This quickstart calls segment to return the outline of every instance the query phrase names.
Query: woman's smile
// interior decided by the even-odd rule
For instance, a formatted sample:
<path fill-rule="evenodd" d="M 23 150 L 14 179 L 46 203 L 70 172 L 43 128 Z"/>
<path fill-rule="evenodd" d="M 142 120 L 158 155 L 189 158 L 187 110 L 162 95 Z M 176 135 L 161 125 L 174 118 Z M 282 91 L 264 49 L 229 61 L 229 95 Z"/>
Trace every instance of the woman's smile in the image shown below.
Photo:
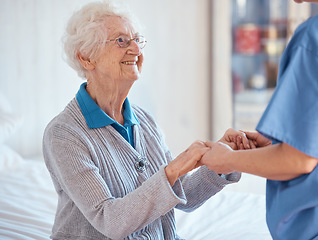
<path fill-rule="evenodd" d="M 137 65 L 137 62 L 135 61 L 123 61 L 122 64 L 127 65 Z"/>

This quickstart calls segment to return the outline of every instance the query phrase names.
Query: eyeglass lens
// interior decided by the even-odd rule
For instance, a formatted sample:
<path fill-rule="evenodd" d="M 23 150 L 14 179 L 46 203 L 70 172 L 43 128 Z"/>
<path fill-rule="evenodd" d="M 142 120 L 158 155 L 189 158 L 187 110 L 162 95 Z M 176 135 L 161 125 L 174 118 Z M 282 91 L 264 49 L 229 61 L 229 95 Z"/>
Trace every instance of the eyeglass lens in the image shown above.
<path fill-rule="evenodd" d="M 124 48 L 129 46 L 131 42 L 131 40 L 133 40 L 138 44 L 140 48 L 143 48 L 144 47 L 146 42 L 144 37 L 140 36 L 134 37 L 136 38 L 131 39 L 127 36 L 124 35 L 117 38 L 117 43 L 120 47 Z"/>

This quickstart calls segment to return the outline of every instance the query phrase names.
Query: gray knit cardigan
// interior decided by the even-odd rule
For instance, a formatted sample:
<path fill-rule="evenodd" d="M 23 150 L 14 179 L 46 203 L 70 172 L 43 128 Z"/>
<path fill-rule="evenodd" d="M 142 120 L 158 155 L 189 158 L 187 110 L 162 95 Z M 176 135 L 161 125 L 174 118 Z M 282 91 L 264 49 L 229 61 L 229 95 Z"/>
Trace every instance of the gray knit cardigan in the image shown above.
<path fill-rule="evenodd" d="M 186 211 L 192 211 L 202 205 L 205 201 L 218 192 L 227 184 L 237 182 L 241 176 L 238 172 L 227 175 L 225 179 L 205 167 L 201 167 L 196 171 L 181 178 L 171 187 L 165 174 L 164 167 L 173 159 L 165 143 L 162 135 L 153 118 L 143 110 L 133 105 L 133 110 L 140 124 L 133 127 L 135 145 L 134 149 L 111 125 L 101 128 L 89 129 L 75 97 L 61 113 L 50 122 L 45 131 L 43 141 L 43 151 L 46 164 L 51 176 L 58 195 L 58 204 L 51 239 L 72 239 L 76 240 L 103 239 L 156 239 L 161 240 L 180 239 L 176 232 L 174 213 L 174 207 Z M 144 172 L 138 172 L 135 167 L 135 162 L 142 157 L 146 157 L 150 164 Z"/>

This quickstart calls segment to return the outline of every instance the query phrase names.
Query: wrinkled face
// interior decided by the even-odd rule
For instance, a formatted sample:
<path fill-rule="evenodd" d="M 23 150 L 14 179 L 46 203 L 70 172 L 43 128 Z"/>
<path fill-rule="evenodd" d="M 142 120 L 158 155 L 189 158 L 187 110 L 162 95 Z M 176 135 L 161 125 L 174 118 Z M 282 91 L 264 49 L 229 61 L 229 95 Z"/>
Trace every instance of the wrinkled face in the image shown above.
<path fill-rule="evenodd" d="M 124 48 L 119 46 L 116 41 L 109 41 L 105 43 L 101 50 L 100 56 L 95 60 L 95 72 L 99 79 L 110 79 L 114 81 L 134 81 L 138 79 L 141 71 L 143 60 L 143 55 L 141 50 L 137 43 L 133 40 L 131 40 L 130 45 Z M 122 18 L 113 16 L 110 16 L 106 18 L 108 28 L 104 29 L 107 31 L 108 38 L 107 40 L 115 39 L 122 35 L 128 36 L 130 40 L 138 35 L 134 30 L 133 26 L 129 22 Z"/>

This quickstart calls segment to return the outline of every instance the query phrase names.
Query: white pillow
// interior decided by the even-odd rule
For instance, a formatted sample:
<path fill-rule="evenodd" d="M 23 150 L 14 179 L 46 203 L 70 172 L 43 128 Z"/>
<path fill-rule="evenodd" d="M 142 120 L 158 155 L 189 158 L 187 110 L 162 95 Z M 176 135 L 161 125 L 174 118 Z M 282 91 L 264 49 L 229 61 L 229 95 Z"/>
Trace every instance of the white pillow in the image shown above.
<path fill-rule="evenodd" d="M 2 143 L 10 136 L 20 127 L 22 122 L 22 118 L 16 115 L 7 113 L 0 112 L 0 144 Z"/>
<path fill-rule="evenodd" d="M 13 170 L 14 169 L 20 166 L 24 161 L 22 157 L 17 153 L 9 147 L 3 144 L 1 145 L 0 146 L 0 172 L 3 171 Z"/>
<path fill-rule="evenodd" d="M 5 96 L 0 93 L 0 144 L 2 143 L 10 136 L 21 126 L 22 122 L 22 117 L 17 115 L 13 113 L 11 106 L 9 102 L 5 97 Z"/>
<path fill-rule="evenodd" d="M 12 112 L 12 107 L 8 99 L 0 92 L 0 111 L 3 112 Z"/>

